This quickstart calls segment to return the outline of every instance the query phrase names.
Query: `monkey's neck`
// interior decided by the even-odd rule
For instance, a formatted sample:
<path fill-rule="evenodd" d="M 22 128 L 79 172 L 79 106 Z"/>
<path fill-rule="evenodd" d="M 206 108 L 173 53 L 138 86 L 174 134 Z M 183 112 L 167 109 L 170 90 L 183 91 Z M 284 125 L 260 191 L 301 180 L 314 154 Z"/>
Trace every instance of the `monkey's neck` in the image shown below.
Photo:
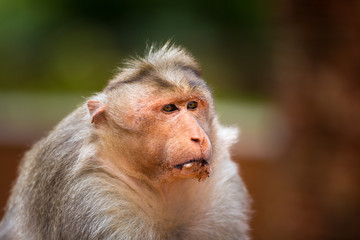
<path fill-rule="evenodd" d="M 154 180 L 124 171 L 116 166 L 109 165 L 111 162 L 106 161 L 107 169 L 114 177 L 122 187 L 119 188 L 123 190 L 119 194 L 126 195 L 122 197 L 127 197 L 129 202 L 135 203 L 148 216 L 157 216 L 158 219 L 160 212 L 164 221 L 170 221 L 182 218 L 188 218 L 192 215 L 200 212 L 203 210 L 203 206 L 208 206 L 205 202 L 210 200 L 206 196 L 212 179 L 211 177 L 201 182 L 194 178 L 189 179 L 181 178 L 174 178 L 159 180 Z"/>
<path fill-rule="evenodd" d="M 135 193 L 130 195 L 135 198 L 131 200 L 135 202 L 146 212 L 151 211 L 160 211 L 166 215 L 168 219 L 173 215 L 178 217 L 182 215 L 184 210 L 192 208 L 194 213 L 195 212 L 200 209 L 206 199 L 202 199 L 203 197 L 208 195 L 204 193 L 208 188 L 208 183 L 210 179 L 200 182 L 196 179 L 188 179 L 180 178 L 169 181 L 161 181 L 161 183 L 142 178 L 138 178 L 134 176 L 121 174 L 119 178 L 129 191 Z M 149 212 L 149 215 L 154 215 L 153 213 Z"/>

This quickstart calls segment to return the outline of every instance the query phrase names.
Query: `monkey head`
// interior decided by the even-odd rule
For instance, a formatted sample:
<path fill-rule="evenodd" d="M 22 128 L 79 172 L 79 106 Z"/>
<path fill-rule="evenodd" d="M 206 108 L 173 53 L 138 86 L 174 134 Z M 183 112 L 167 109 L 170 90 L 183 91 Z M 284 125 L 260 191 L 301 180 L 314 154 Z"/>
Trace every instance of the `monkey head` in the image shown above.
<path fill-rule="evenodd" d="M 165 46 L 163 50 L 167 52 L 165 56 L 161 54 L 161 49 L 155 53 L 150 53 L 146 59 L 134 60 L 111 81 L 102 94 L 92 100 L 88 101 L 88 107 L 93 124 L 94 131 L 101 143 L 99 151 L 103 160 L 109 162 L 122 173 L 141 178 L 164 182 L 173 180 L 177 178 L 194 178 L 199 180 L 204 180 L 210 175 L 212 159 L 212 145 L 215 140 L 213 127 L 214 109 L 211 93 L 205 82 L 201 79 L 199 67 L 190 55 L 182 49 Z"/>

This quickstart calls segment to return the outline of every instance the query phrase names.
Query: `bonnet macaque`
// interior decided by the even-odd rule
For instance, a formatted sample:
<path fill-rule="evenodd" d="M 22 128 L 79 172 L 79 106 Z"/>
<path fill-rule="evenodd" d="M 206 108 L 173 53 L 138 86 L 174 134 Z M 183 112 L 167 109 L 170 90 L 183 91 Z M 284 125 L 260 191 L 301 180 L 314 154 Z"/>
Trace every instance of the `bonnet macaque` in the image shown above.
<path fill-rule="evenodd" d="M 118 239 L 221 240 L 231 239 L 238 240 L 248 240 L 247 214 L 249 209 L 247 191 L 239 176 L 236 164 L 231 161 L 228 148 L 237 138 L 237 129 L 223 127 L 218 122 L 210 90 L 202 78 L 199 67 L 191 55 L 182 48 L 167 44 L 156 50 L 152 47 L 146 57 L 131 60 L 102 91 L 92 97 L 62 121 L 44 138 L 37 143 L 25 155 L 20 167 L 19 176 L 13 188 L 0 229 L 0 240 L 41 240 Z"/>

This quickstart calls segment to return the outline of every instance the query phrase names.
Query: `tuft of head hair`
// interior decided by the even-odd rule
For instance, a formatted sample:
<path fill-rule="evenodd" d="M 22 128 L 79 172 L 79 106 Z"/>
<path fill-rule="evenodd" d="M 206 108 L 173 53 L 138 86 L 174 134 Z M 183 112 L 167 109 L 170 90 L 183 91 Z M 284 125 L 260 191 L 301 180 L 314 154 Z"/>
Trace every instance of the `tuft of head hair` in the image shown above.
<path fill-rule="evenodd" d="M 187 66 L 191 67 L 200 72 L 200 68 L 198 64 L 196 62 L 193 56 L 182 47 L 181 46 L 177 46 L 171 43 L 172 42 L 166 42 L 162 47 L 158 48 L 156 48 L 153 44 L 150 48 L 147 55 L 141 62 L 146 62 L 151 64 L 155 66 L 163 65 L 182 64 L 185 66 Z"/>
<path fill-rule="evenodd" d="M 118 84 L 132 82 L 150 74 L 153 71 L 159 71 L 173 68 L 177 68 L 193 72 L 196 76 L 201 76 L 201 71 L 200 67 L 197 63 L 192 55 L 182 47 L 176 45 L 168 41 L 162 46 L 158 48 L 154 44 L 149 47 L 147 53 L 144 58 L 138 56 L 128 60 L 125 62 L 124 67 L 119 69 L 119 73 L 110 81 L 108 87 L 105 89 L 107 90 L 115 89 Z"/>

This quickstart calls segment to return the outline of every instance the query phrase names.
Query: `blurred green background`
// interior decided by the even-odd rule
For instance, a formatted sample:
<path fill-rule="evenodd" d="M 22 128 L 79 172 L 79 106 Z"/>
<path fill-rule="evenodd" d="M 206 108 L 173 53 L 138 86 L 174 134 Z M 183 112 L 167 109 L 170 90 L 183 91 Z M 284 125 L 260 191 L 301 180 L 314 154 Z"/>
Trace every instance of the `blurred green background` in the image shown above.
<path fill-rule="evenodd" d="M 270 35 L 268 29 L 270 8 L 258 6 L 264 2 L 260 0 L 230 1 L 151 1 L 140 0 L 130 1 L 80 1 L 4 0 L 0 2 L 0 77 L 2 90 L 66 91 L 75 91 L 87 94 L 101 89 L 109 78 L 113 76 L 116 69 L 128 56 L 143 55 L 147 44 L 163 43 L 169 39 L 176 43 L 184 46 L 197 57 L 204 67 L 205 77 L 216 90 L 216 95 L 237 97 L 241 95 L 262 96 L 267 88 L 270 77 L 268 73 L 269 65 Z"/>
<path fill-rule="evenodd" d="M 102 1 L 38 0 L 1 0 L 0 5 L 0 156 L 2 166 L 0 170 L 0 208 L 4 207 L 11 185 L 15 178 L 17 165 L 26 150 L 90 95 L 101 90 L 127 58 L 145 53 L 147 47 L 153 43 L 161 44 L 170 39 L 176 44 L 184 46 L 193 54 L 203 68 L 203 77 L 213 89 L 218 112 L 222 123 L 241 127 L 240 141 L 232 148 L 233 158 L 240 165 L 241 173 L 253 198 L 254 213 L 251 223 L 253 240 L 275 239 L 280 240 L 359 239 L 360 195 L 360 70 L 360 1 L 316 0 L 272 0 L 183 1 L 145 0 L 123 1 L 106 0 Z"/>

